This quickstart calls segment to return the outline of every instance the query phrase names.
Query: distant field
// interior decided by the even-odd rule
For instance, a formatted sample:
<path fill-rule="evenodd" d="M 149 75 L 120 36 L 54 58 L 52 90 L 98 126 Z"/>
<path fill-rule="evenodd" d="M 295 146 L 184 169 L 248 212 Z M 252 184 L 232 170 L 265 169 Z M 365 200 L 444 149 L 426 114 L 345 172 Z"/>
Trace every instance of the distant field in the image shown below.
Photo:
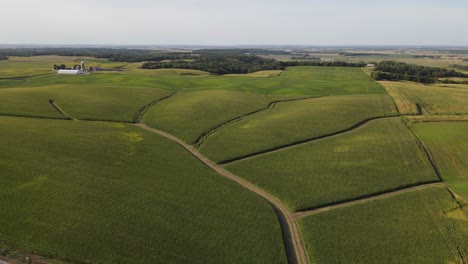
<path fill-rule="evenodd" d="M 333 133 L 352 127 L 362 121 L 370 118 L 388 116 L 397 114 L 393 103 L 387 95 L 354 95 L 350 96 L 339 96 L 316 98 L 304 100 L 280 103 L 276 104 L 273 108 L 251 116 L 225 127 L 209 137 L 201 147 L 200 151 L 217 162 L 223 161 L 276 147 L 290 144 L 302 140 L 314 138 Z"/>
<path fill-rule="evenodd" d="M 346 134 L 313 142 L 292 148 L 260 156 L 231 164 L 225 167 L 230 171 L 245 178 L 281 199 L 294 211 L 298 211 L 352 199 L 423 182 L 437 181 L 438 178 L 424 153 L 419 147 L 414 137 L 404 124 L 400 118 L 373 121 L 364 127 L 358 129 Z"/>
<path fill-rule="evenodd" d="M 468 65 L 468 63 L 461 60 L 454 60 L 451 58 L 444 56 L 440 59 L 422 58 L 416 58 L 412 55 L 441 55 L 433 53 L 429 54 L 421 53 L 401 54 L 398 54 L 394 52 L 378 51 L 377 53 L 386 53 L 381 55 L 352 56 L 348 56 L 338 55 L 337 53 L 329 54 L 311 54 L 312 57 L 317 57 L 327 59 L 332 59 L 336 61 L 340 61 L 353 62 L 357 63 L 362 61 L 367 62 L 379 62 L 389 60 L 398 61 L 418 65 L 430 67 L 435 67 L 450 68 L 451 65 L 455 64 L 464 65 Z M 271 58 L 281 61 L 291 61 L 291 55 L 267 55 L 260 57 Z M 365 51 L 360 50 L 356 51 L 351 51 L 349 52 L 361 53 L 365 53 Z M 376 53 L 374 51 L 368 53 Z"/>
<path fill-rule="evenodd" d="M 335 95 L 358 94 L 369 94 L 384 93 L 384 89 L 359 69 L 353 68 L 301 67 L 292 67 L 285 71 L 279 76 L 264 78 L 221 76 L 202 76 L 201 72 L 190 74 L 177 74 L 177 71 L 156 71 L 152 75 L 150 70 L 145 74 L 140 74 L 141 70 L 137 71 L 126 71 L 118 73 L 97 73 L 81 76 L 65 76 L 56 74 L 48 76 L 38 77 L 22 80 L 0 80 L 0 88 L 23 87 L 32 87 L 52 85 L 87 85 L 95 87 L 134 87 L 157 88 L 169 90 L 187 88 L 194 91 L 211 90 L 222 90 L 241 91 L 264 94 L 285 95 Z"/>
<path fill-rule="evenodd" d="M 98 87 L 79 85 L 55 85 L 53 86 L 26 88 L 18 88 L 0 89 L 0 114 L 9 115 L 32 116 L 58 118 L 64 118 L 50 105 L 49 100 L 52 99 L 68 114 L 79 119 L 105 120 L 124 121 L 129 122 L 133 121 L 134 114 L 143 106 L 153 101 L 168 95 L 172 92 L 153 88 L 131 88 L 109 87 Z"/>
<path fill-rule="evenodd" d="M 406 114 L 411 114 L 416 112 L 416 103 L 421 107 L 424 112 L 430 115 L 445 115 L 449 114 L 458 115 L 468 114 L 468 90 L 455 88 L 438 87 L 408 82 L 380 82 L 389 92 L 394 98 L 401 113 Z"/>
<path fill-rule="evenodd" d="M 15 56 L 9 58 L 9 60 L 4 60 L 0 61 L 0 78 L 18 77 L 49 73 L 54 73 L 52 70 L 54 64 L 64 64 L 70 67 L 80 63 L 81 60 L 85 61 L 88 65 L 92 65 L 96 66 L 99 65 L 103 67 L 112 67 L 126 65 L 126 63 L 113 62 L 103 59 L 99 59 L 87 57 L 59 56 L 44 56 L 22 57 L 13 57 Z"/>
<path fill-rule="evenodd" d="M 468 199 L 468 122 L 435 122 L 431 123 L 417 123 L 413 125 L 417 133 L 427 145 L 431 151 L 438 167 L 445 181 L 449 182 L 454 191 L 461 195 L 466 199 Z"/>
<path fill-rule="evenodd" d="M 151 126 L 171 133 L 191 144 L 203 133 L 230 119 L 267 107 L 268 103 L 274 100 L 289 97 L 273 96 L 266 96 L 256 93 L 251 93 L 232 91 L 213 90 L 211 91 L 181 92 L 168 100 L 156 105 L 149 110 L 145 117 L 144 122 Z"/>
<path fill-rule="evenodd" d="M 459 205 L 453 199 L 445 188 L 436 187 L 404 194 L 393 197 L 309 216 L 299 221 L 311 263 L 441 263 L 465 263 L 468 258 L 468 230 L 467 226 L 468 218 L 460 209 Z"/>
<path fill-rule="evenodd" d="M 0 239 L 7 239 L 37 253 L 55 253 L 78 260 L 88 260 L 98 263 L 287 263 L 279 223 L 273 209 L 257 196 L 213 172 L 176 144 L 153 134 L 129 125 L 113 123 L 41 120 L 20 118 L 0 117 L 0 185 Z"/>

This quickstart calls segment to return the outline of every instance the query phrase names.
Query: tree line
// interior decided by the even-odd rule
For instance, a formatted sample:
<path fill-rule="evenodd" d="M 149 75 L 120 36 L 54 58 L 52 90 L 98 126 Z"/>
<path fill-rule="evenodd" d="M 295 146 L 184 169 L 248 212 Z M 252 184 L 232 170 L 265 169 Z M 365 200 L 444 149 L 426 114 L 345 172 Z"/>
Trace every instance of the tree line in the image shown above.
<path fill-rule="evenodd" d="M 406 63 L 390 61 L 384 61 L 377 64 L 377 65 L 371 76 L 376 80 L 388 80 L 392 81 L 399 80 L 404 80 L 411 81 L 428 84 L 438 82 L 439 78 L 458 77 L 468 77 L 463 73 L 452 70 L 442 68 L 434 67 L 429 67 L 406 64 Z"/>
<path fill-rule="evenodd" d="M 175 60 L 167 62 L 159 61 L 152 61 L 144 63 L 142 67 L 144 69 L 178 68 L 200 70 L 219 75 L 228 74 L 244 74 L 264 70 L 278 70 L 282 67 L 272 59 L 266 59 L 252 55 L 233 55 L 229 54 L 225 55 L 201 55 L 192 57 L 192 60 Z"/>
<path fill-rule="evenodd" d="M 451 68 L 455 68 L 461 70 L 468 71 L 468 67 L 467 65 L 463 65 L 453 64 L 455 65 L 450 65 Z M 468 63 L 468 60 L 467 61 Z"/>
<path fill-rule="evenodd" d="M 8 60 L 8 56 L 4 55 L 1 55 L 0 53 L 0 60 Z"/>
<path fill-rule="evenodd" d="M 142 68 L 145 69 L 178 68 L 200 70 L 219 75 L 230 74 L 243 74 L 266 70 L 283 70 L 287 67 L 298 66 L 313 66 L 336 67 L 363 67 L 367 65 L 364 62 L 356 63 L 337 61 L 330 62 L 312 61 L 289 61 L 285 62 L 272 59 L 267 59 L 252 55 L 243 55 L 221 54 L 217 55 L 209 54 L 201 54 L 198 56 L 192 57 L 193 60 L 181 60 L 165 62 L 163 61 L 153 61 L 144 63 Z"/>

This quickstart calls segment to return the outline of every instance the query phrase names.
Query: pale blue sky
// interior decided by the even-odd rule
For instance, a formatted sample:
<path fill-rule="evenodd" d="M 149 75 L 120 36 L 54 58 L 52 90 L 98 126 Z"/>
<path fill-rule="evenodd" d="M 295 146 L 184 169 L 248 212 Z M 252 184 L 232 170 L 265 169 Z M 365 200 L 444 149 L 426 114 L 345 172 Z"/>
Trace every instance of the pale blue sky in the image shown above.
<path fill-rule="evenodd" d="M 171 44 L 200 45 L 329 45 L 468 45 L 468 0 L 463 0 L 405 0 L 381 1 L 307 0 L 238 0 L 234 1 L 212 0 L 125 0 L 83 0 L 79 1 L 57 0 L 1 0 L 0 44 L 120 44 L 167 45 Z"/>

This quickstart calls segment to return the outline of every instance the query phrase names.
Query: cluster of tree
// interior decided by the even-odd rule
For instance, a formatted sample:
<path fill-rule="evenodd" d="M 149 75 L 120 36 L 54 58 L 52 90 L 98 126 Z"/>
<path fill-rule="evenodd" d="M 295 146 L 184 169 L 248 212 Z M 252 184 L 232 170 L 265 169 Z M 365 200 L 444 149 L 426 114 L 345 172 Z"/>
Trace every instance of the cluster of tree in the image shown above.
<path fill-rule="evenodd" d="M 111 61 L 126 62 L 160 61 L 165 60 L 172 60 L 184 58 L 188 58 L 194 56 L 189 53 L 169 53 L 151 50 L 127 49 L 92 48 L 27 48 L 23 49 L 0 49 L 0 56 L 16 56 L 25 57 L 51 55 L 83 57 L 93 57 L 107 59 Z"/>
<path fill-rule="evenodd" d="M 138 62 L 153 61 L 158 62 L 168 60 L 172 61 L 179 60 L 191 60 L 197 57 L 189 53 L 161 53 L 139 54 L 141 55 L 135 54 L 128 54 L 114 53 L 114 54 L 103 56 L 97 58 L 106 58 L 112 61 L 123 62 Z"/>
<path fill-rule="evenodd" d="M 193 53 L 198 54 L 222 55 L 273 55 L 271 54 L 278 55 L 288 55 L 292 53 L 283 50 L 257 49 L 252 48 L 250 49 L 237 49 L 233 48 L 235 49 L 202 49 L 193 51 Z"/>
<path fill-rule="evenodd" d="M 465 77 L 465 74 L 452 70 L 442 68 L 432 67 L 428 67 L 406 64 L 406 63 L 390 61 L 383 61 L 378 64 L 375 69 L 371 76 L 376 80 L 405 80 L 429 84 L 437 82 L 439 78 L 454 77 Z"/>
<path fill-rule="evenodd" d="M 445 79 L 441 81 L 441 83 L 448 84 L 468 84 L 468 80 L 463 81 L 459 81 L 447 79 Z"/>
<path fill-rule="evenodd" d="M 202 55 L 194 57 L 192 61 L 186 61 L 180 60 L 167 62 L 155 61 L 145 62 L 141 68 L 147 69 L 176 68 L 191 69 L 204 71 L 219 75 L 228 74 L 242 74 L 265 70 L 275 70 L 282 69 L 280 65 L 273 59 L 265 59 L 257 56 L 249 55 L 211 55 Z"/>
<path fill-rule="evenodd" d="M 61 65 L 54 64 L 53 67 L 53 69 L 57 71 L 58 70 L 63 69 L 67 69 L 66 65 L 64 64 L 59 64 Z"/>
<path fill-rule="evenodd" d="M 117 54 L 120 55 L 126 54 L 127 55 L 134 55 L 132 56 L 154 53 L 158 51 L 143 50 L 137 49 L 122 49 L 100 48 L 19 48 L 17 49 L 0 49 L 0 55 L 11 56 L 29 57 L 32 56 L 55 55 L 64 56 L 85 56 L 103 58 L 109 58 Z"/>
<path fill-rule="evenodd" d="M 457 54 L 468 54 L 468 49 L 436 49 L 434 50 L 440 53 Z"/>
<path fill-rule="evenodd" d="M 450 65 L 451 68 L 455 68 L 461 70 L 468 71 L 468 66 L 464 65 L 460 65 L 456 64 L 454 65 Z"/>
<path fill-rule="evenodd" d="M 301 56 L 299 55 L 293 56 L 291 58 L 291 60 L 308 60 L 319 61 L 322 59 L 319 57 L 312 57 L 308 54 L 304 55 Z"/>
<path fill-rule="evenodd" d="M 0 53 L 0 60 L 8 60 L 8 56 L 4 55 L 1 55 Z"/>
<path fill-rule="evenodd" d="M 363 67 L 367 64 L 363 62 L 357 63 L 338 61 L 317 61 L 301 60 L 282 62 L 284 61 L 276 61 L 273 59 L 267 59 L 252 55 L 241 55 L 223 54 L 217 55 L 209 54 L 201 54 L 198 56 L 192 57 L 193 60 L 188 61 L 180 60 L 165 62 L 161 61 L 149 61 L 143 64 L 142 68 L 146 69 L 179 68 L 200 70 L 220 75 L 227 74 L 242 74 L 265 70 L 283 70 L 287 67 L 296 66 L 312 66 L 335 67 Z"/>
<path fill-rule="evenodd" d="M 380 53 L 363 53 L 347 52 L 340 52 L 337 54 L 344 56 L 388 56 L 388 54 Z"/>
<path fill-rule="evenodd" d="M 287 61 L 283 62 L 276 62 L 283 67 L 283 70 L 285 67 L 298 66 L 312 66 L 331 67 L 364 67 L 368 64 L 364 62 L 353 63 L 355 62 L 334 61 Z"/>
<path fill-rule="evenodd" d="M 442 57 L 439 55 L 412 55 L 412 57 L 417 58 L 426 58 L 435 59 L 439 59 Z"/>

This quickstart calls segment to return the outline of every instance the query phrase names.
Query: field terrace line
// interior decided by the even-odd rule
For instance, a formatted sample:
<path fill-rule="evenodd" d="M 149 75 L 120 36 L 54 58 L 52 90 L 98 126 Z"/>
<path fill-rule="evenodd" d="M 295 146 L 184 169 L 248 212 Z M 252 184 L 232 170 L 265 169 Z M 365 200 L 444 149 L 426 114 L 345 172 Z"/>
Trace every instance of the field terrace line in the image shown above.
<path fill-rule="evenodd" d="M 269 149 L 249 154 L 235 158 L 219 162 L 218 164 L 224 167 L 230 164 L 246 160 L 260 156 L 285 150 L 299 146 L 307 144 L 312 142 L 326 139 L 342 135 L 352 132 L 365 126 L 369 123 L 373 121 L 384 119 L 391 119 L 403 117 L 400 115 L 395 115 L 393 116 L 375 117 L 369 118 L 357 123 L 354 125 L 348 128 L 335 132 L 321 136 L 316 137 L 302 140 L 285 145 L 276 147 Z"/>
<path fill-rule="evenodd" d="M 272 109 L 279 103 L 298 101 L 313 99 L 323 98 L 325 96 L 310 96 L 312 97 L 295 98 L 279 100 L 270 101 L 267 106 L 237 117 L 227 120 L 204 132 L 197 138 L 193 144 L 196 148 L 200 148 L 203 143 L 211 136 L 224 127 L 243 120 L 253 115 Z"/>
<path fill-rule="evenodd" d="M 56 104 L 54 100 L 50 99 L 49 102 L 54 108 L 55 110 L 64 116 L 68 118 L 66 119 L 75 120 L 73 121 L 79 120 L 69 115 L 60 107 Z"/>
<path fill-rule="evenodd" d="M 393 191 L 370 196 L 365 198 L 358 199 L 346 202 L 340 202 L 332 205 L 326 206 L 304 211 L 297 212 L 293 214 L 295 220 L 305 217 L 337 209 L 351 206 L 365 203 L 369 202 L 383 199 L 402 194 L 414 191 L 426 189 L 432 187 L 447 187 L 447 182 L 433 182 L 431 183 L 425 183 Z"/>

